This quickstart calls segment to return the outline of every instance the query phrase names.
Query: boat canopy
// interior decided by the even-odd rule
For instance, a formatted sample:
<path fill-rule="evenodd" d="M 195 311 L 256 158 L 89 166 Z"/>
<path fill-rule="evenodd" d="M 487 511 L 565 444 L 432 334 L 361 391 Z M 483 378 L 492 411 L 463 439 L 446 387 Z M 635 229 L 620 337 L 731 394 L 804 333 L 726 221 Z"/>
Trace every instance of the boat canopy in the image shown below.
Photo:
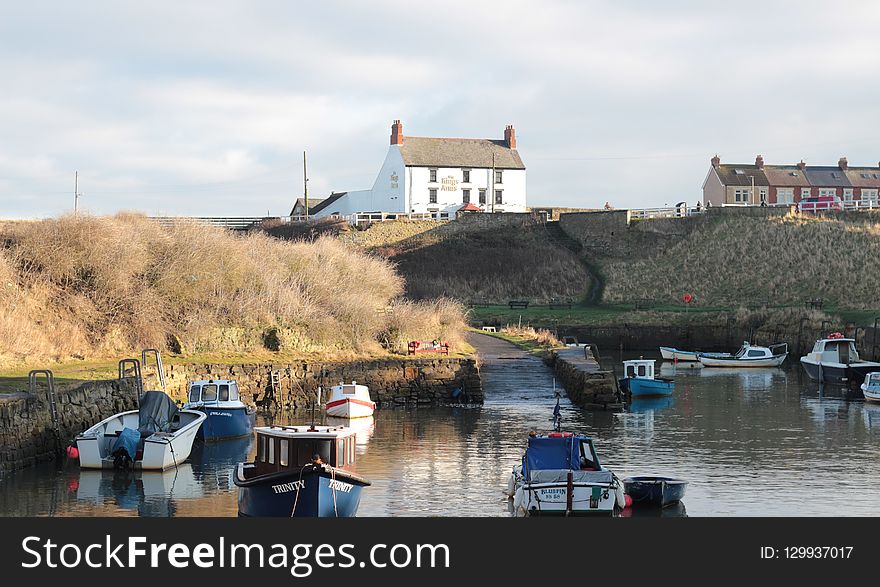
<path fill-rule="evenodd" d="M 178 408 L 171 398 L 162 391 L 147 391 L 141 397 L 139 403 L 139 430 L 142 435 L 146 434 L 148 435 L 157 432 L 166 432 L 170 430 L 172 421 L 178 413 Z"/>
<path fill-rule="evenodd" d="M 555 433 L 559 436 L 530 436 L 528 440 L 528 447 L 523 459 L 523 475 L 530 480 L 532 471 L 543 470 L 564 470 L 601 469 L 593 448 L 591 438 L 560 433 Z"/>
<path fill-rule="evenodd" d="M 880 386 L 880 372 L 871 372 L 867 374 L 864 382 L 866 386 Z"/>

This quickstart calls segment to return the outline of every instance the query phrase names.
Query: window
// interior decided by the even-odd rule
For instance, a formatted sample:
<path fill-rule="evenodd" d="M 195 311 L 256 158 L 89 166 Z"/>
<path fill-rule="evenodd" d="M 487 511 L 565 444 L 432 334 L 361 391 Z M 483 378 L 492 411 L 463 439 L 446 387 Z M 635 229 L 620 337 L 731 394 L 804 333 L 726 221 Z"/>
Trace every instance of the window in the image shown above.
<path fill-rule="evenodd" d="M 435 188 L 430 188 L 429 191 L 429 203 L 433 203 L 431 204 L 437 203 L 437 189 Z"/>
<path fill-rule="evenodd" d="M 757 350 L 751 350 L 747 353 L 749 357 L 760 357 L 764 356 L 764 355 L 763 351 Z"/>
<path fill-rule="evenodd" d="M 844 200 L 849 202 L 853 201 L 854 197 L 853 196 L 853 189 L 851 188 L 845 188 L 843 191 L 843 198 Z"/>
<path fill-rule="evenodd" d="M 638 375 L 643 378 L 646 374 L 646 369 L 645 365 L 638 365 Z"/>
<path fill-rule="evenodd" d="M 275 463 L 275 439 L 271 437 L 268 441 L 268 456 L 267 461 L 270 465 Z"/>
<path fill-rule="evenodd" d="M 289 441 L 286 439 L 280 439 L 280 447 L 279 462 L 281 466 L 286 467 L 289 465 Z"/>
<path fill-rule="evenodd" d="M 495 183 L 502 183 L 502 170 L 496 170 L 495 173 Z"/>
<path fill-rule="evenodd" d="M 501 190 L 495 190 L 495 204 L 501 204 L 503 203 L 503 199 L 502 194 L 503 196 L 503 191 Z"/>
<path fill-rule="evenodd" d="M 337 442 L 337 457 L 336 466 L 339 467 L 345 466 L 345 452 L 344 447 L 345 443 L 339 439 Z"/>
<path fill-rule="evenodd" d="M 734 193 L 734 201 L 737 203 L 748 203 L 749 201 L 750 189 L 736 189 Z"/>
<path fill-rule="evenodd" d="M 230 383 L 230 396 L 229 396 L 231 401 L 238 401 L 240 398 L 239 391 L 236 383 Z"/>
<path fill-rule="evenodd" d="M 197 385 L 193 385 L 190 389 L 189 397 L 188 402 L 198 402 L 201 390 L 201 386 Z"/>
<path fill-rule="evenodd" d="M 207 402 L 212 402 L 217 400 L 218 385 L 214 384 L 204 385 L 202 396 L 202 401 Z"/>
<path fill-rule="evenodd" d="M 229 387 L 226 383 L 219 386 L 219 397 L 220 401 L 229 401 Z"/>
<path fill-rule="evenodd" d="M 811 193 L 811 188 L 801 188 L 801 198 L 806 198 L 810 197 Z"/>
<path fill-rule="evenodd" d="M 794 202 L 793 197 L 793 188 L 777 188 L 777 203 L 784 204 L 791 204 Z"/>
<path fill-rule="evenodd" d="M 463 177 L 462 181 L 464 182 L 462 183 L 469 183 L 470 181 L 470 170 L 465 168 L 462 172 Z"/>
<path fill-rule="evenodd" d="M 766 188 L 760 188 L 759 191 L 759 198 L 761 202 L 766 203 L 767 201 L 768 189 Z"/>
<path fill-rule="evenodd" d="M 870 203 L 870 205 L 878 205 L 878 189 L 861 189 L 861 198 L 863 202 Z"/>
<path fill-rule="evenodd" d="M 635 369 L 632 365 L 628 365 L 626 369 L 626 376 L 631 378 L 635 376 Z"/>
<path fill-rule="evenodd" d="M 735 174 L 738 175 L 744 175 L 744 171 L 741 169 L 735 169 Z"/>
<path fill-rule="evenodd" d="M 470 201 L 470 196 L 471 190 L 469 189 L 462 189 L 462 203 L 466 204 L 471 202 Z"/>
<path fill-rule="evenodd" d="M 259 461 L 266 462 L 267 454 L 267 444 L 268 438 L 263 435 L 259 436 L 258 459 Z"/>
<path fill-rule="evenodd" d="M 479 189 L 479 193 L 478 195 L 480 204 L 486 204 L 486 194 L 487 190 L 485 189 Z"/>
<path fill-rule="evenodd" d="M 836 196 L 836 189 L 831 188 L 833 189 L 819 189 L 819 194 L 818 192 L 819 197 L 832 197 Z"/>
<path fill-rule="evenodd" d="M 437 169 L 433 168 L 429 170 L 429 181 L 432 182 L 437 182 Z"/>

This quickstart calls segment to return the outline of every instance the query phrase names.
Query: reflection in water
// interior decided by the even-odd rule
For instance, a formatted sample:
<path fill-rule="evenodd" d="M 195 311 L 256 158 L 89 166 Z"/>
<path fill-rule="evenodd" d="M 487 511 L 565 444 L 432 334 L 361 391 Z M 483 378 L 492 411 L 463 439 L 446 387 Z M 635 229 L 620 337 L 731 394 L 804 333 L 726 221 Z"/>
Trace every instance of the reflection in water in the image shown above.
<path fill-rule="evenodd" d="M 676 388 L 671 398 L 655 398 L 664 405 L 639 404 L 622 413 L 581 411 L 562 398 L 564 429 L 594 436 L 601 461 L 620 477 L 663 474 L 688 480 L 686 515 L 832 516 L 880 514 L 880 405 L 868 404 L 845 390 L 822 388 L 807 378 L 796 361 L 775 370 L 750 371 L 675 367 Z M 505 488 L 511 468 L 521 460 L 529 430 L 548 430 L 555 401 L 552 374 L 538 359 L 504 348 L 481 366 L 486 396 L 485 406 L 378 410 L 372 423 L 359 421 L 357 472 L 374 483 L 364 491 L 359 516 L 509 516 Z M 234 516 L 237 512 L 237 490 L 231 479 L 236 463 L 253 458 L 254 443 L 249 439 L 195 446 L 190 461 L 176 470 L 116 477 L 112 472 L 80 472 L 76 466 L 41 465 L 0 478 L 0 512 L 4 515 L 69 515 Z M 632 511 L 631 515 L 674 515 L 677 510 Z M 620 357 L 603 357 L 603 365 L 619 370 Z M 309 423 L 308 413 L 288 423 Z"/>
<path fill-rule="evenodd" d="M 632 400 L 628 410 L 633 413 L 640 413 L 651 412 L 672 406 L 674 402 L 674 392 L 672 396 L 648 397 L 643 397 Z"/>
<path fill-rule="evenodd" d="M 663 508 L 641 507 L 629 508 L 620 512 L 619 516 L 631 518 L 636 517 L 675 517 L 679 518 L 688 516 L 684 501 L 680 501 Z"/>

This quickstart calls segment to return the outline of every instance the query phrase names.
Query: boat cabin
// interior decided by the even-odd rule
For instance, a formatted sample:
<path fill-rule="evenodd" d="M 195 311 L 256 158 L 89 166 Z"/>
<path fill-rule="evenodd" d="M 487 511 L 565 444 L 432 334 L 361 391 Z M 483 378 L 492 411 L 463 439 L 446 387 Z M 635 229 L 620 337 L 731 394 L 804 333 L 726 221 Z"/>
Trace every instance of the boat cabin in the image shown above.
<path fill-rule="evenodd" d="M 355 462 L 355 434 L 351 428 L 343 426 L 307 426 L 276 426 L 256 428 L 257 452 L 254 464 L 257 474 L 261 475 L 293 469 L 298 471 L 303 467 L 317 462 L 314 457 L 319 457 L 321 463 L 340 468 L 348 467 Z"/>
<path fill-rule="evenodd" d="M 628 378 L 655 379 L 655 360 L 637 359 L 639 360 L 631 360 L 623 361 L 624 369 L 624 377 Z"/>
<path fill-rule="evenodd" d="M 545 435 L 538 435 L 530 436 L 528 440 L 528 447 L 523 458 L 522 470 L 525 479 L 531 479 L 532 471 L 547 470 L 567 470 L 598 471 L 602 469 L 591 438 L 583 436 L 575 435 L 569 432 L 556 432 Z"/>
<path fill-rule="evenodd" d="M 746 340 L 734 356 L 734 358 L 741 359 L 771 359 L 782 354 L 786 354 L 788 351 L 786 343 L 773 344 L 769 347 L 757 346 L 752 345 Z"/>
<path fill-rule="evenodd" d="M 863 386 L 866 388 L 875 391 L 880 391 L 880 372 L 871 372 L 866 375 Z"/>
<path fill-rule="evenodd" d="M 188 391 L 187 405 L 202 404 L 222 402 L 240 402 L 240 395 L 236 380 L 200 380 L 190 382 L 189 393 Z"/>
<path fill-rule="evenodd" d="M 813 361 L 824 363 L 836 363 L 847 364 L 860 362 L 854 339 L 848 338 L 830 338 L 816 341 L 813 349 L 808 356 Z"/>

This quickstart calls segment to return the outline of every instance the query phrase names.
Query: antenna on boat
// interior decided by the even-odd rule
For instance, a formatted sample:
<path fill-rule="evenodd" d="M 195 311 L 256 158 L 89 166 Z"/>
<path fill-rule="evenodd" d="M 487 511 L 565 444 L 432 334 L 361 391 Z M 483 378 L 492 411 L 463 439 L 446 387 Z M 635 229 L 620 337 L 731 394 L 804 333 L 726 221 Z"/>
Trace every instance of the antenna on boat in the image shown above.
<path fill-rule="evenodd" d="M 554 431 L 559 432 L 561 428 L 561 410 L 560 401 L 561 395 L 556 387 L 556 380 L 554 376 L 553 381 L 553 386 L 554 396 L 556 399 L 556 404 L 553 411 L 553 419 L 552 417 Z"/>

